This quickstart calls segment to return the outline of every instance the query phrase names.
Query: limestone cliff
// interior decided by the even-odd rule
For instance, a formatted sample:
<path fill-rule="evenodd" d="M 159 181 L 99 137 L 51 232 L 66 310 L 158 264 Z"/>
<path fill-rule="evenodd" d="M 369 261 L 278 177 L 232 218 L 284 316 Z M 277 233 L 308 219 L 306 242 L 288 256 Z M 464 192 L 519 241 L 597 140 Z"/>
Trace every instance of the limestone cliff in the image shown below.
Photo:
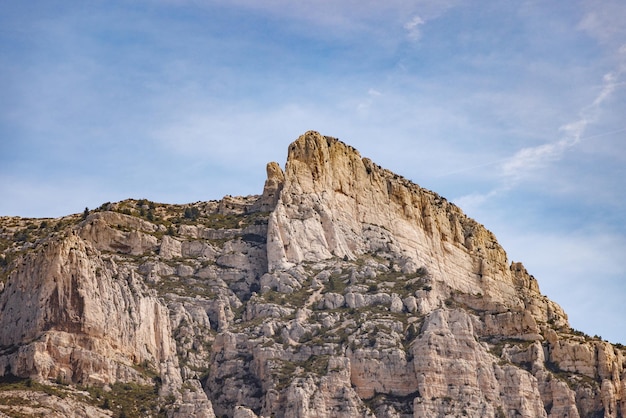
<path fill-rule="evenodd" d="M 98 416 L 241 417 L 460 417 L 621 417 L 626 415 L 624 356 L 622 348 L 572 330 L 562 309 L 540 293 L 537 281 L 518 262 L 511 262 L 492 234 L 442 197 L 380 167 L 341 141 L 309 131 L 290 145 L 284 172 L 277 163 L 269 163 L 263 195 L 171 206 L 137 199 L 105 204 L 87 214 L 55 219 L 1 218 L 0 239 L 0 415 Z"/>

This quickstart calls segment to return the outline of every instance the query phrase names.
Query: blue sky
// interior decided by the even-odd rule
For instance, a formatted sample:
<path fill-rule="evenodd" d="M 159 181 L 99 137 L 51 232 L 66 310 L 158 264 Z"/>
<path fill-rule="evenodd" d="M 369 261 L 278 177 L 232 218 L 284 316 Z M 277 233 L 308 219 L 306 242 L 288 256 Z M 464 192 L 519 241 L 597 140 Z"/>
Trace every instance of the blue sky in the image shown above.
<path fill-rule="evenodd" d="M 447 197 L 496 234 L 512 261 L 522 261 L 539 282 L 542 291 L 565 308 L 575 329 L 626 344 L 626 283 L 626 195 L 626 24 L 626 4 L 622 0 L 590 1 L 489 1 L 438 0 L 336 1 L 296 2 L 291 0 L 13 1 L 0 1 L 0 215 L 56 217 L 131 197 L 170 203 L 182 203 L 261 193 L 267 161 L 284 163 L 288 144 L 309 129 L 342 139 L 379 164 Z"/>

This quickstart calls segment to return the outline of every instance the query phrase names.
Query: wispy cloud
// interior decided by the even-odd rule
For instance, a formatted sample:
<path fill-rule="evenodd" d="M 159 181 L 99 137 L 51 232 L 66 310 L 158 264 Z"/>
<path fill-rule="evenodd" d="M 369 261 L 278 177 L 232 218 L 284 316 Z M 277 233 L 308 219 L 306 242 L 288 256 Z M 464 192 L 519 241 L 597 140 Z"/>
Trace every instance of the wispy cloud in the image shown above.
<path fill-rule="evenodd" d="M 454 172 L 453 174 L 491 165 L 497 167 L 494 171 L 499 179 L 497 185 L 491 190 L 482 194 L 472 194 L 461 197 L 455 200 L 473 207 L 501 193 L 511 189 L 524 180 L 535 177 L 538 171 L 546 168 L 562 159 L 565 153 L 583 141 L 626 131 L 626 127 L 596 135 L 584 137 L 589 126 L 598 121 L 602 111 L 602 107 L 615 93 L 618 89 L 626 84 L 622 79 L 625 72 L 621 66 L 616 71 L 607 73 L 603 76 L 601 88 L 599 92 L 589 105 L 583 108 L 576 119 L 559 127 L 562 137 L 555 141 L 535 146 L 522 148 L 515 152 L 512 156 Z"/>
<path fill-rule="evenodd" d="M 562 139 L 557 142 L 545 144 L 539 146 L 524 148 L 515 153 L 512 157 L 506 160 L 501 166 L 501 171 L 506 178 L 518 181 L 528 175 L 528 173 L 550 162 L 557 160 L 564 151 L 575 143 L 573 141 Z"/>
<path fill-rule="evenodd" d="M 566 184 L 560 184 L 558 179 L 559 175 L 555 168 L 559 166 L 561 160 L 565 158 L 582 144 L 599 138 L 612 136 L 626 131 L 626 126 L 592 135 L 587 135 L 590 128 L 600 120 L 607 103 L 612 100 L 619 90 L 626 84 L 623 79 L 625 72 L 621 66 L 615 70 L 604 75 L 598 92 L 588 105 L 581 109 L 575 120 L 558 127 L 560 137 L 554 141 L 541 144 L 536 146 L 524 147 L 514 152 L 511 156 L 497 159 L 473 166 L 456 170 L 445 175 L 456 175 L 460 173 L 482 171 L 491 173 L 491 187 L 487 187 L 485 191 L 466 194 L 454 199 L 455 203 L 474 216 L 489 206 L 490 202 L 509 194 L 526 183 L 540 181 L 542 183 L 549 182 L 552 187 L 561 187 L 571 191 L 575 189 Z"/>
<path fill-rule="evenodd" d="M 421 31 L 420 26 L 424 24 L 425 22 L 419 15 L 415 15 L 411 20 L 405 23 L 404 27 L 407 32 L 408 38 L 413 41 L 418 41 L 421 37 Z"/>
<path fill-rule="evenodd" d="M 626 3 L 621 0 L 607 0 L 600 2 L 592 0 L 584 0 L 582 3 L 586 10 L 584 15 L 578 24 L 578 29 L 585 32 L 603 44 L 614 46 L 616 42 L 621 43 L 626 35 L 626 27 L 623 23 L 626 18 Z"/>
<path fill-rule="evenodd" d="M 361 101 L 357 104 L 357 111 L 361 113 L 367 113 L 377 98 L 383 95 L 381 92 L 373 88 L 369 88 L 366 98 Z"/>
<path fill-rule="evenodd" d="M 425 0 L 415 2 L 414 11 L 410 14 L 411 18 L 404 23 L 403 27 L 409 40 L 415 42 L 419 41 L 422 37 L 422 28 L 427 22 L 438 18 L 444 14 L 450 9 L 457 5 L 460 1 L 452 0 L 441 1 Z"/>
<path fill-rule="evenodd" d="M 599 93 L 590 104 L 581 111 L 577 119 L 558 128 L 565 136 L 555 142 L 524 148 L 518 151 L 501 165 L 502 175 L 510 182 L 516 182 L 521 180 L 538 168 L 560 159 L 565 152 L 582 141 L 588 126 L 596 122 L 600 114 L 602 105 L 613 95 L 617 88 L 626 84 L 619 79 L 623 73 L 620 68 L 618 71 L 605 74 L 603 78 L 603 83 Z"/>
<path fill-rule="evenodd" d="M 402 36 L 402 29 L 410 41 L 418 41 L 422 35 L 420 26 L 440 16 L 463 0 L 388 0 L 383 2 L 377 1 L 341 0 L 321 0 L 314 2 L 296 2 L 289 0 L 271 0 L 260 2 L 256 0 L 160 0 L 161 2 L 172 5 L 185 6 L 208 7 L 220 3 L 244 10 L 249 10 L 282 20 L 293 22 L 303 22 L 324 28 L 324 32 L 317 32 L 317 35 L 357 34 L 362 37 L 365 33 L 378 34 L 385 33 L 384 41 L 388 42 L 390 36 Z M 411 16 L 407 22 L 407 16 Z"/>

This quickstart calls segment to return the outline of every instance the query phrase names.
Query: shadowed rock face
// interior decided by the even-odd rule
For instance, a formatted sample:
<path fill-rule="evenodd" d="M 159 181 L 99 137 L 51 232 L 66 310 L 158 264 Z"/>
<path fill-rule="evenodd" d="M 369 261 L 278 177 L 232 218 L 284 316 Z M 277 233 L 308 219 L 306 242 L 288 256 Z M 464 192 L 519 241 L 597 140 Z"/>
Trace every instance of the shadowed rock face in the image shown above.
<path fill-rule="evenodd" d="M 624 352 L 620 348 L 572 330 L 562 309 L 540 293 L 537 282 L 518 261 L 511 263 L 493 235 L 444 198 L 378 166 L 341 141 L 309 131 L 290 145 L 284 172 L 277 163 L 269 163 L 263 195 L 174 206 L 134 199 L 102 206 L 83 218 L 76 215 L 52 220 L 0 218 L 0 373 L 1 377 L 0 413 L 32 414 L 40 411 L 52 416 L 110 416 L 111 410 L 130 415 L 162 414 L 172 417 L 254 416 L 299 417 L 433 417 L 456 416 L 487 417 L 625 417 Z M 31 386 L 8 387 L 6 382 L 31 377 Z M 87 395 L 77 387 L 106 389 Z"/>

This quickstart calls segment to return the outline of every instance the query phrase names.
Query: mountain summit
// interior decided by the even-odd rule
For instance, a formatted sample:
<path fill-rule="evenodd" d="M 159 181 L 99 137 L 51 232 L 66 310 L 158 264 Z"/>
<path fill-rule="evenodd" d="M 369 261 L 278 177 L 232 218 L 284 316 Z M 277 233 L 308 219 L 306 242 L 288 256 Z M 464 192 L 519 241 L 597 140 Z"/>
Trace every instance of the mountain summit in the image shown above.
<path fill-rule="evenodd" d="M 143 199 L 104 204 L 96 210 L 56 219 L 0 218 L 0 416 L 45 416 L 290 417 L 626 417 L 626 374 L 623 348 L 570 329 L 564 310 L 541 294 L 537 282 L 520 263 L 510 262 L 494 235 L 447 200 L 379 166 L 339 140 L 309 130 L 289 146 L 286 168 L 270 162 L 263 194 L 182 205 L 160 204 Z"/>

